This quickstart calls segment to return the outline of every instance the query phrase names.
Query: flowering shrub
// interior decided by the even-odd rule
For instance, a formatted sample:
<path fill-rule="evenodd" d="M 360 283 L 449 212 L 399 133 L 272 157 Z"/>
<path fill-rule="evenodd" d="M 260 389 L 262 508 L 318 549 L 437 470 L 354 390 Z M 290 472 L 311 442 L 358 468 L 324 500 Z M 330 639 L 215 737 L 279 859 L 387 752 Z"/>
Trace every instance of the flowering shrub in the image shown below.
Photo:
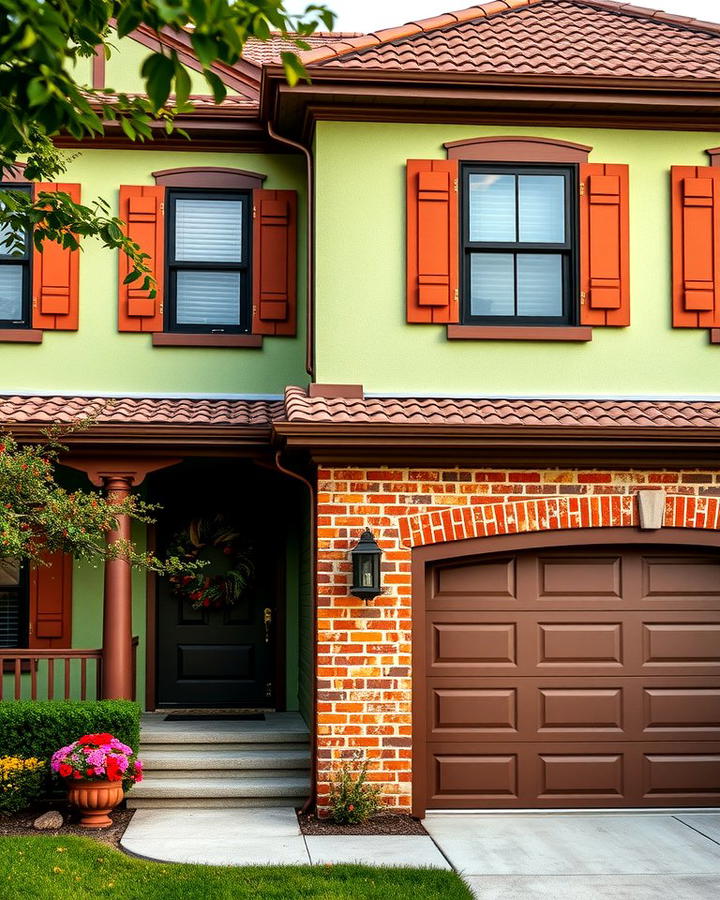
<path fill-rule="evenodd" d="M 380 810 L 380 787 L 367 783 L 367 760 L 358 767 L 359 754 L 355 754 L 354 763 L 346 761 L 342 763 L 332 778 L 329 800 L 332 820 L 339 824 L 356 824 L 365 822 Z"/>
<path fill-rule="evenodd" d="M 56 751 L 52 756 L 51 765 L 52 770 L 63 778 L 78 780 L 94 781 L 105 779 L 112 781 L 123 781 L 125 788 L 142 780 L 142 764 L 130 747 L 108 733 L 86 734 L 71 744 Z"/>
<path fill-rule="evenodd" d="M 23 758 L 8 756 L 0 757 L 0 811 L 8 813 L 15 813 L 31 805 L 42 794 L 43 772 L 46 763 L 36 758 Z"/>

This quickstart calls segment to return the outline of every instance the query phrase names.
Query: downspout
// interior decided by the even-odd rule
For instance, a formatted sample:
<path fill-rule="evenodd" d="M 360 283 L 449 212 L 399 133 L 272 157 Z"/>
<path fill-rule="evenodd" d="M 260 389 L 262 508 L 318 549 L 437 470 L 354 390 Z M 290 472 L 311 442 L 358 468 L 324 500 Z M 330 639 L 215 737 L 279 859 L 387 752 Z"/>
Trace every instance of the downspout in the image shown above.
<path fill-rule="evenodd" d="M 272 122 L 268 120 L 267 125 L 267 130 L 270 137 L 279 142 L 300 151 L 305 156 L 307 168 L 307 219 L 306 238 L 307 252 L 306 271 L 307 275 L 306 284 L 306 371 L 312 382 L 315 377 L 315 292 L 314 283 L 315 237 L 314 233 L 315 221 L 314 175 L 313 157 L 309 149 L 302 144 L 286 137 L 281 136 L 274 130 Z"/>
<path fill-rule="evenodd" d="M 278 450 L 275 455 L 275 465 L 280 472 L 300 482 L 308 489 L 310 506 L 310 537 L 311 593 L 310 600 L 312 623 L 311 629 L 312 655 L 312 680 L 311 689 L 312 695 L 310 731 L 311 775 L 310 795 L 303 805 L 301 812 L 306 813 L 311 807 L 316 799 L 318 770 L 317 763 L 317 607 L 317 547 L 316 532 L 315 489 L 311 482 L 303 476 L 283 466 L 280 461 L 282 451 Z"/>

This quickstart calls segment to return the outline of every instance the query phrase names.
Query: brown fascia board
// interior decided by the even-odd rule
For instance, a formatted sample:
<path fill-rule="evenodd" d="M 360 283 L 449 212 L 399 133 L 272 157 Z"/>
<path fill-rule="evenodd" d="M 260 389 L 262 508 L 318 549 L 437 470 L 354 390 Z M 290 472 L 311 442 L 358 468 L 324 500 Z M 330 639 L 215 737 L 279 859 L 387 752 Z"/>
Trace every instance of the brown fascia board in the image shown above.
<path fill-rule="evenodd" d="M 362 106 L 364 119 L 371 119 L 373 109 L 379 121 L 407 120 L 422 121 L 421 112 L 431 121 L 435 105 L 446 121 L 452 121 L 453 112 L 446 108 L 454 105 L 455 114 L 480 119 L 484 107 L 502 106 L 510 118 L 514 110 L 533 109 L 560 117 L 565 109 L 568 122 L 584 111 L 618 114 L 631 112 L 646 120 L 656 111 L 662 110 L 662 118 L 682 115 L 690 126 L 695 119 L 703 119 L 702 128 L 713 126 L 711 118 L 720 108 L 720 79 L 627 78 L 507 75 L 446 75 L 434 73 L 311 70 L 311 83 L 288 87 L 279 68 L 265 67 L 261 89 L 261 117 L 282 121 L 287 132 L 287 120 L 296 132 L 303 128 L 308 137 L 308 109 L 323 106 L 326 118 L 352 119 Z"/>
<path fill-rule="evenodd" d="M 144 452 L 153 447 L 164 452 L 172 448 L 186 451 L 190 454 L 215 449 L 243 451 L 254 450 L 269 450 L 272 442 L 272 431 L 270 426 L 192 425 L 133 425 L 119 424 L 95 424 L 85 431 L 63 437 L 63 443 L 74 448 L 143 448 Z M 11 432 L 18 440 L 34 442 L 43 440 L 47 424 L 8 422 L 2 427 Z"/>
<path fill-rule="evenodd" d="M 395 462 L 440 462 L 455 465 L 458 461 L 502 465 L 511 460 L 529 463 L 558 461 L 590 464 L 594 462 L 675 467 L 683 463 L 717 466 L 720 455 L 720 428 L 648 427 L 587 427 L 493 426 L 370 424 L 330 424 L 277 422 L 273 430 L 288 449 L 307 450 L 317 462 L 363 460 Z"/>

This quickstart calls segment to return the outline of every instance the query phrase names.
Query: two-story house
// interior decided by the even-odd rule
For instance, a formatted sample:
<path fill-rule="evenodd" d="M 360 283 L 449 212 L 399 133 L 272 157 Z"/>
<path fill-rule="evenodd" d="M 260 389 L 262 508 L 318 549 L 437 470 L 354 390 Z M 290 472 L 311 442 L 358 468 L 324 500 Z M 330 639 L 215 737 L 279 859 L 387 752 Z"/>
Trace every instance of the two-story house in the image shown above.
<path fill-rule="evenodd" d="M 275 56 L 279 42 L 249 49 L 242 65 L 219 72 L 233 92 L 219 109 L 202 102 L 188 121 L 193 140 L 132 146 L 119 135 L 76 149 L 67 177 L 88 192 L 112 196 L 133 237 L 151 254 L 161 289 L 156 300 L 132 292 L 105 253 L 89 248 L 78 262 L 24 261 L 17 311 L 2 333 L 3 415 L 23 435 L 117 397 L 71 445 L 75 478 L 131 490 L 163 505 L 156 528 L 138 538 L 159 547 L 252 548 L 257 578 L 237 605 L 208 606 L 162 579 L 129 578 L 120 561 L 99 572 L 61 559 L 2 588 L 9 648 L 54 648 L 67 663 L 66 690 L 80 690 L 71 648 L 97 647 L 104 696 L 130 696 L 134 678 L 147 709 L 275 709 L 301 713 L 311 732 L 312 796 L 324 807 L 334 764 L 360 750 L 389 807 L 422 815 L 427 808 L 710 807 L 720 798 L 720 439 L 720 56 L 720 26 L 604 0 L 497 0 L 369 35 L 319 35 L 303 57 L 311 80 L 290 89 Z M 380 549 L 379 584 L 357 579 L 351 554 L 367 528 Z M 29 675 L 17 669 L 4 677 L 6 690 L 32 690 Z M 150 38 L 139 32 L 121 52 L 141 55 Z"/>

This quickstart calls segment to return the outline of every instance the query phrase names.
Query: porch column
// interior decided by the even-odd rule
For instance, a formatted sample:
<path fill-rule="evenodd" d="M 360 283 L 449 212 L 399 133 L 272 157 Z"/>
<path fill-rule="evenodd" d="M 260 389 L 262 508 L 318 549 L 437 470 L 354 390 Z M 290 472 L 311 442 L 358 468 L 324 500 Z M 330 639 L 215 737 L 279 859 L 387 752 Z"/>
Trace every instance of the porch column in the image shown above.
<path fill-rule="evenodd" d="M 133 699 L 132 620 L 132 603 L 131 566 L 122 556 L 106 560 L 104 574 L 102 693 L 103 699 Z M 102 475 L 102 482 L 111 503 L 121 503 L 130 495 L 134 476 L 127 474 Z M 117 528 L 107 533 L 107 541 L 109 546 L 119 540 L 130 541 L 130 518 L 125 514 L 117 515 Z"/>

